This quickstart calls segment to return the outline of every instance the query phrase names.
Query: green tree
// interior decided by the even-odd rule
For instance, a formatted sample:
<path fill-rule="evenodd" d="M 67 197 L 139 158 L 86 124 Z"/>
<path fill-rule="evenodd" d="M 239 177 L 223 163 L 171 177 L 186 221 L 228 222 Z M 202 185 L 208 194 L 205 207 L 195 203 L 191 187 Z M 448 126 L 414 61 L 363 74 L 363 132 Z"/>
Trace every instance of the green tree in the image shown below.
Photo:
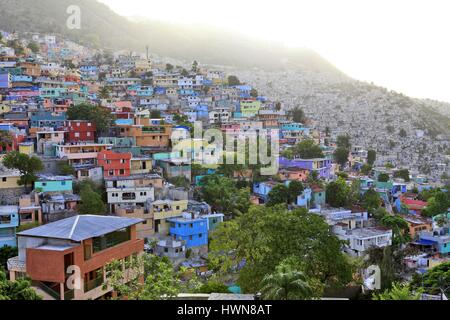
<path fill-rule="evenodd" d="M 232 179 L 216 175 L 211 175 L 206 177 L 202 181 L 203 185 L 201 189 L 201 195 L 204 201 L 211 205 L 212 208 L 218 212 L 233 216 L 244 213 L 249 209 L 250 203 L 250 189 L 238 189 Z"/>
<path fill-rule="evenodd" d="M 337 137 L 337 141 L 336 144 L 338 148 L 342 148 L 348 150 L 346 151 L 350 152 L 351 146 L 350 136 L 348 135 L 341 135 Z"/>
<path fill-rule="evenodd" d="M 57 170 L 59 175 L 67 176 L 71 176 L 75 174 L 75 170 L 74 169 L 68 162 L 69 161 L 58 161 L 57 164 Z"/>
<path fill-rule="evenodd" d="M 442 290 L 448 289 L 448 285 L 450 282 L 450 262 L 445 262 L 431 269 L 426 273 L 422 275 L 416 274 L 413 278 L 412 285 L 414 289 L 423 288 L 427 293 L 435 295 L 441 294 Z"/>
<path fill-rule="evenodd" d="M 382 174 L 379 174 L 378 178 L 378 182 L 383 182 L 381 183 L 389 182 L 390 178 L 388 174 L 384 173 L 380 173 Z"/>
<path fill-rule="evenodd" d="M 370 175 L 370 172 L 371 174 L 373 168 L 372 167 L 372 166 L 368 164 L 364 164 L 361 169 L 361 173 L 364 175 Z"/>
<path fill-rule="evenodd" d="M 376 157 L 377 155 L 375 150 L 369 150 L 368 153 L 367 161 L 368 165 L 373 166 L 376 160 Z"/>
<path fill-rule="evenodd" d="M 265 276 L 262 282 L 262 287 L 261 291 L 265 300 L 297 300 L 302 299 L 304 300 L 313 298 L 314 294 L 312 289 L 308 282 L 307 278 L 302 271 L 295 270 L 288 263 L 282 263 L 277 266 L 274 273 Z"/>
<path fill-rule="evenodd" d="M 410 240 L 409 233 L 409 226 L 405 219 L 400 216 L 396 215 L 386 215 L 380 219 L 380 224 L 387 228 L 392 229 L 393 233 L 393 244 L 396 245 L 404 244 Z"/>
<path fill-rule="evenodd" d="M 294 122 L 299 123 L 305 123 L 307 119 L 303 109 L 297 106 L 289 111 L 288 113 Z"/>
<path fill-rule="evenodd" d="M 237 263 L 243 261 L 247 262 L 239 272 L 238 282 L 245 293 L 257 293 L 261 288 L 261 283 L 265 276 L 275 273 L 277 265 L 290 258 L 295 269 L 301 271 L 312 281 L 317 281 L 321 286 L 334 287 L 345 285 L 352 279 L 351 267 L 341 250 L 342 245 L 338 238 L 331 233 L 328 225 L 320 216 L 311 214 L 305 209 L 287 210 L 284 205 L 272 207 L 254 206 L 247 212 L 230 221 L 223 222 L 211 235 L 210 254 L 211 268 L 218 274 L 227 274 L 235 268 Z"/>
<path fill-rule="evenodd" d="M 288 187 L 287 187 L 283 184 L 278 184 L 269 192 L 267 206 L 273 206 L 283 204 L 287 204 L 290 198 L 289 191 Z"/>
<path fill-rule="evenodd" d="M 81 203 L 77 207 L 77 211 L 81 214 L 95 214 L 102 215 L 106 213 L 106 206 L 101 197 L 98 193 L 94 191 L 89 185 L 85 185 L 81 190 L 80 195 L 81 199 Z"/>
<path fill-rule="evenodd" d="M 67 114 L 68 120 L 86 120 L 96 124 L 97 133 L 107 132 L 112 125 L 114 118 L 110 111 L 106 109 L 99 106 L 84 103 L 75 106 L 69 107 Z"/>
<path fill-rule="evenodd" d="M 297 201 L 297 197 L 302 194 L 305 189 L 305 188 L 302 182 L 296 180 L 289 182 L 288 191 L 288 202 L 290 203 L 294 203 Z"/>
<path fill-rule="evenodd" d="M 161 111 L 159 110 L 151 110 L 150 115 L 151 118 L 154 119 L 160 119 L 162 118 L 161 113 Z"/>
<path fill-rule="evenodd" d="M 4 166 L 9 169 L 15 169 L 19 171 L 21 175 L 18 184 L 26 187 L 31 186 L 39 178 L 35 175 L 44 169 L 41 159 L 35 156 L 29 156 L 25 154 L 22 154 L 16 151 L 14 151 L 9 153 L 4 157 L 3 162 Z"/>
<path fill-rule="evenodd" d="M 99 91 L 99 93 L 98 94 L 100 99 L 108 99 L 110 98 L 111 90 L 108 86 L 103 86 Z"/>
<path fill-rule="evenodd" d="M 439 190 L 434 192 L 434 195 L 427 200 L 427 207 L 423 210 L 423 214 L 428 217 L 433 217 L 447 212 L 447 210 L 450 206 L 450 201 L 448 192 L 444 192 Z"/>
<path fill-rule="evenodd" d="M 42 300 L 42 299 L 31 286 L 31 281 L 24 279 L 19 279 L 13 282 L 8 280 L 5 272 L 0 269 L 0 300 L 10 300 L 14 301 L 31 300 Z"/>
<path fill-rule="evenodd" d="M 371 188 L 364 194 L 363 199 L 363 207 L 370 212 L 372 212 L 380 208 L 382 204 L 382 201 L 377 191 L 372 188 Z"/>
<path fill-rule="evenodd" d="M 294 156 L 299 157 L 303 159 L 307 159 L 322 158 L 324 157 L 322 150 L 319 145 L 315 144 L 315 142 L 311 139 L 307 139 L 302 141 L 293 148 L 293 152 Z"/>
<path fill-rule="evenodd" d="M 408 301 L 415 300 L 420 300 L 422 295 L 422 293 L 420 290 L 415 292 L 412 291 L 410 285 L 408 284 L 404 284 L 394 283 L 391 289 L 386 290 L 382 293 L 380 294 L 376 294 L 373 296 L 373 300 L 410 300 Z"/>
<path fill-rule="evenodd" d="M 8 246 L 4 246 L 0 248 L 0 272 L 2 269 L 2 267 L 5 271 L 7 268 L 7 263 L 8 259 L 15 257 L 18 255 L 18 250 L 19 249 Z"/>
<path fill-rule="evenodd" d="M 181 70 L 181 74 L 184 78 L 185 77 L 189 76 L 189 72 L 185 69 L 183 68 L 182 72 Z"/>
<path fill-rule="evenodd" d="M 174 67 L 172 64 L 168 63 L 166 65 L 166 71 L 170 72 L 173 71 Z"/>
<path fill-rule="evenodd" d="M 190 69 L 194 72 L 197 72 L 198 71 L 198 67 L 199 65 L 197 61 L 195 60 L 192 64 L 192 68 Z"/>
<path fill-rule="evenodd" d="M 402 179 L 406 182 L 410 182 L 410 173 L 408 169 L 401 169 L 403 170 L 399 170 L 394 173 L 394 178 L 400 178 Z"/>
<path fill-rule="evenodd" d="M 343 170 L 348 162 L 349 152 L 349 150 L 345 148 L 340 147 L 336 149 L 334 153 L 334 157 L 335 161 L 339 164 Z"/>
<path fill-rule="evenodd" d="M 407 132 L 405 131 L 406 130 L 402 128 L 399 133 L 399 136 L 402 138 L 406 138 L 407 136 Z"/>
<path fill-rule="evenodd" d="M 1 150 L 0 150 L 2 153 L 6 153 L 7 152 L 7 148 L 12 146 L 13 140 L 13 138 L 10 132 L 8 131 L 0 131 L 0 146 Z"/>
<path fill-rule="evenodd" d="M 125 269 L 133 271 L 126 274 L 122 261 L 113 261 L 106 266 L 106 273 L 107 279 L 103 287 L 112 287 L 117 294 L 117 299 L 140 300 L 169 300 L 177 297 L 182 287 L 180 273 L 175 272 L 172 264 L 166 256 L 162 258 L 154 255 L 144 254 L 144 255 L 132 258 L 131 261 L 126 262 Z"/>
<path fill-rule="evenodd" d="M 228 76 L 228 85 L 231 86 L 236 86 L 241 85 L 241 83 L 237 76 L 233 75 L 229 75 L 231 76 Z"/>
<path fill-rule="evenodd" d="M 40 49 L 39 45 L 35 42 L 30 42 L 28 45 L 28 47 L 32 52 L 36 54 L 37 53 L 39 53 Z"/>
<path fill-rule="evenodd" d="M 339 177 L 337 180 L 329 183 L 326 188 L 326 203 L 335 208 L 344 207 L 348 205 L 349 203 L 350 188 L 347 184 L 345 180 Z"/>

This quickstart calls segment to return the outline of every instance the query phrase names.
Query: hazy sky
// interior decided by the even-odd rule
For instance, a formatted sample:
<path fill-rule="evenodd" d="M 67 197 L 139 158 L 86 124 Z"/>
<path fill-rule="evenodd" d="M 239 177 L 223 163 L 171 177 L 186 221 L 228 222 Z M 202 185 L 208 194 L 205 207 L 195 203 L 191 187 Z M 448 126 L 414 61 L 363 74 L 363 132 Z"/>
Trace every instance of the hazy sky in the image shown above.
<path fill-rule="evenodd" d="M 160 20 L 208 24 L 223 27 L 269 40 L 281 41 L 288 46 L 308 47 L 315 50 L 344 72 L 357 79 L 369 81 L 404 93 L 415 97 L 439 99 L 450 102 L 450 83 L 448 79 L 450 72 L 450 1 L 446 0 L 189 0 L 100 0 L 120 14 L 128 16 L 137 15 Z"/>

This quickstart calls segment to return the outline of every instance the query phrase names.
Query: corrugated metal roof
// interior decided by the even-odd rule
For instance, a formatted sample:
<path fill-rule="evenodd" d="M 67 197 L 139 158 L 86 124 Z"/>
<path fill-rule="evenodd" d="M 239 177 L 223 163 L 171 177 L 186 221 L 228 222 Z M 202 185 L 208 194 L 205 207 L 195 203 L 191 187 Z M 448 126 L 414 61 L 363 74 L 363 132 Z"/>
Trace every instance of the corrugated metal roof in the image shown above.
<path fill-rule="evenodd" d="M 107 234 L 145 221 L 144 220 L 135 218 L 127 218 L 108 216 L 80 215 L 45 225 L 19 233 L 17 234 L 20 236 L 42 237 L 49 238 L 62 239 L 76 241 L 81 241 Z"/>

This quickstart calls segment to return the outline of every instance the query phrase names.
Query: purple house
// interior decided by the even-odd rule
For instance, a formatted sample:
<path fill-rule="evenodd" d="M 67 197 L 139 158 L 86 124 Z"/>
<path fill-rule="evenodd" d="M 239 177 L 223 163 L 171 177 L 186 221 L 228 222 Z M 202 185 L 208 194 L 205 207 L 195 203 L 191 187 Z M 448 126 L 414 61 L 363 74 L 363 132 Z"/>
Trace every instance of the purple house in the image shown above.
<path fill-rule="evenodd" d="M 279 162 L 281 168 L 299 168 L 318 172 L 320 178 L 328 179 L 331 177 L 332 161 L 331 159 L 320 158 L 314 159 L 294 159 L 290 160 L 284 157 L 280 157 Z"/>

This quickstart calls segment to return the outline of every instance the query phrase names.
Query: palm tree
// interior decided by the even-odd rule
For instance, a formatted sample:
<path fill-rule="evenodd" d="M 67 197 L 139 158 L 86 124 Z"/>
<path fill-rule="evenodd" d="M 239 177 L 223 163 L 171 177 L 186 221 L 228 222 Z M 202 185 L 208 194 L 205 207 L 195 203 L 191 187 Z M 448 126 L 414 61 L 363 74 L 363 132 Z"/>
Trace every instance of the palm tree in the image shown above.
<path fill-rule="evenodd" d="M 264 298 L 270 300 L 282 300 L 305 299 L 309 299 L 313 297 L 313 291 L 311 287 L 308 283 L 307 278 L 302 272 L 294 269 L 289 265 L 285 263 L 281 263 L 276 269 L 274 273 L 266 276 L 262 282 L 262 288 L 261 290 Z"/>
<path fill-rule="evenodd" d="M 402 217 L 398 216 L 393 216 L 387 215 L 383 217 L 382 216 L 380 223 L 385 227 L 392 229 L 393 233 L 393 243 L 396 244 L 402 244 L 406 243 L 409 239 L 409 232 L 408 234 L 409 228 L 408 224 Z"/>
<path fill-rule="evenodd" d="M 104 87 L 102 87 L 99 92 L 99 97 L 102 99 L 109 99 L 110 95 L 110 89 L 106 86 Z"/>

